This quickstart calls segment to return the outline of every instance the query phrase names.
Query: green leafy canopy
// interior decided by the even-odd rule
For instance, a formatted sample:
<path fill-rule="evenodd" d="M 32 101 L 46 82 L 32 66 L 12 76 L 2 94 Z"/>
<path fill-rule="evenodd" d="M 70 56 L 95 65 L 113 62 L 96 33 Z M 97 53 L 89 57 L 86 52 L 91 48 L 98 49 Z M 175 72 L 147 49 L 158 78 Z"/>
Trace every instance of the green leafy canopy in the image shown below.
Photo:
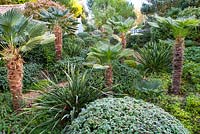
<path fill-rule="evenodd" d="M 4 44 L 0 44 L 0 46 L 4 49 L 2 50 L 11 49 L 18 49 L 19 52 L 26 52 L 30 50 L 34 47 L 39 44 L 45 44 L 54 41 L 55 38 L 53 34 L 50 34 L 46 32 L 46 27 L 44 23 L 37 21 L 32 20 L 32 17 L 30 17 L 26 18 L 21 12 L 16 9 L 14 9 L 7 11 L 5 14 L 1 15 L 0 16 L 0 38 L 6 43 Z M 8 53 L 8 51 L 1 51 L 0 54 L 6 57 Z"/>
<path fill-rule="evenodd" d="M 117 60 L 121 58 L 133 55 L 133 50 L 129 49 L 122 49 L 122 45 L 120 43 L 115 45 L 111 45 L 107 42 L 106 41 L 104 42 L 98 42 L 96 46 L 90 48 L 90 52 L 88 54 L 87 60 L 88 58 L 88 60 L 93 62 L 94 64 L 109 65 L 110 65 L 112 61 Z"/>
<path fill-rule="evenodd" d="M 160 25 L 164 25 L 169 28 L 172 32 L 174 37 L 176 38 L 177 37 L 186 37 L 192 29 L 193 27 L 197 27 L 200 23 L 200 20 L 196 19 L 192 17 L 188 18 L 181 18 L 173 19 L 170 17 L 166 18 L 158 16 L 155 16 L 156 22 L 149 22 L 149 24 L 153 27 L 160 28 Z"/>
<path fill-rule="evenodd" d="M 117 17 L 115 16 L 113 17 L 109 19 L 108 18 L 107 24 L 112 26 L 114 30 L 116 30 L 122 33 L 126 33 L 130 28 L 132 28 L 133 25 L 135 21 L 134 19 L 130 17 L 126 19 L 121 16 L 117 16 Z"/>
<path fill-rule="evenodd" d="M 70 14 L 70 10 L 66 9 L 68 10 L 62 10 L 55 7 L 49 7 L 47 10 L 43 9 L 41 11 L 39 15 L 40 15 L 43 21 L 47 22 L 50 26 L 51 27 L 55 25 L 59 25 L 60 26 L 64 29 L 69 33 L 74 33 L 77 29 L 77 24 L 79 24 L 73 16 L 74 16 L 71 12 Z"/>

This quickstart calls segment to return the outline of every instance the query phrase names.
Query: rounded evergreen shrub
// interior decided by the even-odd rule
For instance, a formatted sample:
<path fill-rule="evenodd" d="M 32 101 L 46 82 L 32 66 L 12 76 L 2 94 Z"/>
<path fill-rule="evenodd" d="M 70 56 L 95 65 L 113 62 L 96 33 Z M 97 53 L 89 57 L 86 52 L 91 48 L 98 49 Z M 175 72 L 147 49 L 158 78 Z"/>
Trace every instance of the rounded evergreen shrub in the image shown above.
<path fill-rule="evenodd" d="M 171 115 L 160 108 L 149 103 L 147 103 L 141 100 L 137 100 L 129 97 L 123 98 L 109 98 L 99 99 L 89 104 L 86 109 L 83 109 L 78 118 L 74 120 L 66 133 L 69 134 L 189 134 L 188 130 L 180 123 L 180 121 L 175 118 Z"/>

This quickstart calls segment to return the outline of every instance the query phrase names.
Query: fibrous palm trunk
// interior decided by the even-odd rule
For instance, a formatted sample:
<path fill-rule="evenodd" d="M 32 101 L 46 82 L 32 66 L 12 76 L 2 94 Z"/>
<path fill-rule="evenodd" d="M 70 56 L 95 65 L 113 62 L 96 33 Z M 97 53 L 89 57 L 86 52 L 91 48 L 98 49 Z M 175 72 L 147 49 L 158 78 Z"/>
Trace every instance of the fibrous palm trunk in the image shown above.
<path fill-rule="evenodd" d="M 175 45 L 174 44 L 173 60 L 173 69 L 172 84 L 172 93 L 178 95 L 180 92 L 181 82 L 182 72 L 183 64 L 184 48 L 184 38 L 178 37 L 180 38 L 176 38 Z"/>
<path fill-rule="evenodd" d="M 56 60 L 60 60 L 62 57 L 62 42 L 63 44 L 62 37 L 62 29 L 59 25 L 55 25 L 53 30 L 54 32 L 55 38 L 56 36 L 55 42 L 55 46 L 56 56 Z"/>
<path fill-rule="evenodd" d="M 123 33 L 121 35 L 122 44 L 122 48 L 125 49 L 126 49 L 126 43 L 127 45 L 126 39 L 126 35 L 127 34 Z"/>
<path fill-rule="evenodd" d="M 12 101 L 14 110 L 19 110 L 23 101 L 22 89 L 23 83 L 22 85 L 23 75 L 23 61 L 20 55 L 16 55 L 16 56 L 12 58 L 7 61 L 7 77 L 9 86 L 12 96 Z"/>
<path fill-rule="evenodd" d="M 122 49 L 126 49 L 126 42 L 127 44 L 126 39 L 126 34 L 125 33 L 121 33 L 121 39 L 122 45 Z M 124 63 L 124 58 L 122 58 L 120 59 L 121 63 Z"/>
<path fill-rule="evenodd" d="M 112 67 L 110 64 L 109 66 L 106 70 L 105 72 L 106 86 L 109 90 L 112 90 L 113 76 Z"/>

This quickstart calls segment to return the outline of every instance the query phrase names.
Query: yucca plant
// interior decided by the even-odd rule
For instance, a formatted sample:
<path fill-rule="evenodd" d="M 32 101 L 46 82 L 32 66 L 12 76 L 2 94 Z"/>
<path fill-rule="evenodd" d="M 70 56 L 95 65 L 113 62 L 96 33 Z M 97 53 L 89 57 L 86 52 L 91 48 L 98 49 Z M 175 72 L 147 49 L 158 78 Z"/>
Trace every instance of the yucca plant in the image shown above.
<path fill-rule="evenodd" d="M 118 17 L 113 17 L 109 19 L 108 18 L 107 24 L 108 24 L 112 26 L 114 30 L 120 33 L 120 36 L 122 44 L 122 48 L 125 49 L 126 47 L 127 42 L 126 37 L 128 31 L 132 28 L 134 23 L 134 19 L 129 17 L 128 19 L 125 19 L 121 16 L 116 16 Z"/>
<path fill-rule="evenodd" d="M 127 49 L 123 49 L 121 45 L 119 43 L 115 45 L 111 45 L 109 42 L 103 41 L 105 42 L 98 42 L 96 46 L 90 48 L 90 52 L 88 53 L 88 57 L 87 57 L 90 62 L 91 60 L 94 68 L 106 69 L 105 72 L 106 85 L 111 91 L 113 80 L 112 62 L 115 60 L 119 60 L 121 58 L 133 55 L 133 50 Z"/>
<path fill-rule="evenodd" d="M 35 104 L 33 104 L 31 108 L 26 108 L 24 114 L 31 113 L 33 112 L 35 116 L 30 122 L 30 124 L 36 120 L 43 120 L 41 119 L 45 117 L 45 121 L 42 122 L 36 127 L 30 132 L 32 132 L 38 128 L 40 127 L 42 128 L 44 133 L 48 131 L 51 131 L 55 129 L 60 129 L 60 130 L 64 129 L 66 125 L 70 123 L 73 119 L 77 117 L 82 107 L 83 108 L 84 108 L 86 104 L 90 102 L 95 100 L 101 96 L 101 91 L 92 86 L 88 80 L 90 76 L 88 72 L 86 71 L 80 74 L 80 70 L 75 68 L 75 66 L 71 64 L 72 65 L 68 64 L 67 71 L 64 71 L 66 75 L 67 85 L 60 86 L 55 84 L 54 82 L 49 79 L 50 84 L 48 89 L 52 89 L 44 93 L 43 96 L 37 99 Z M 27 126 L 28 127 L 29 123 Z"/>
<path fill-rule="evenodd" d="M 166 26 L 172 32 L 175 39 L 173 54 L 173 67 L 172 86 L 172 92 L 177 95 L 178 94 L 180 93 L 181 79 L 182 75 L 183 61 L 184 52 L 185 38 L 190 33 L 193 28 L 199 26 L 200 22 L 200 20 L 193 18 L 181 18 L 173 19 L 169 17 L 167 18 L 166 18 L 158 16 L 155 17 L 157 22 L 150 22 L 149 24 L 154 27 L 158 28 L 162 25 Z"/>
<path fill-rule="evenodd" d="M 41 10 L 40 15 L 41 19 L 46 22 L 48 22 L 49 25 L 55 35 L 56 39 L 55 38 L 55 43 L 56 59 L 59 60 L 62 58 L 62 48 L 63 42 L 62 40 L 63 36 L 63 32 L 66 32 L 68 34 L 74 34 L 77 29 L 77 27 L 76 27 L 78 23 L 73 17 L 73 14 L 69 12 L 71 11 L 69 10 L 62 10 L 56 7 L 49 7 L 47 10 L 43 9 Z"/>
<path fill-rule="evenodd" d="M 171 66 L 171 61 L 172 57 L 171 46 L 167 44 L 160 42 L 159 43 L 153 42 L 149 42 L 149 43 L 145 45 L 145 47 L 138 49 L 136 55 L 136 61 L 143 66 L 143 69 L 147 72 L 160 72 L 169 70 L 169 69 Z"/>
<path fill-rule="evenodd" d="M 40 44 L 45 44 L 53 41 L 55 38 L 53 34 L 49 34 L 45 33 L 47 27 L 43 24 L 35 22 L 30 18 L 32 17 L 27 18 L 22 15 L 18 10 L 14 9 L 13 9 L 0 16 L 0 38 L 6 43 L 4 44 L 0 44 L 1 49 L 0 54 L 2 58 L 6 63 L 7 69 L 7 77 L 10 90 L 12 94 L 13 100 L 12 99 L 14 109 L 16 110 L 20 108 L 20 105 L 23 99 L 22 94 L 22 88 L 23 70 L 23 66 L 24 62 L 22 56 L 25 52 L 29 51 L 37 45 Z"/>

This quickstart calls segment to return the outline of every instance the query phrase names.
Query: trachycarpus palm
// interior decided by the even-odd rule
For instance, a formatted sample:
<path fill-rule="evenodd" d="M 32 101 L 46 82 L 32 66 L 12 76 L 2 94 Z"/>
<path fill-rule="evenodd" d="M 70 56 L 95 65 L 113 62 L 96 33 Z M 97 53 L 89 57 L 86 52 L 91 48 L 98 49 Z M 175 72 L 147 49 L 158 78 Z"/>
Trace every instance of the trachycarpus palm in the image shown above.
<path fill-rule="evenodd" d="M 155 17 L 158 22 L 159 23 L 148 23 L 151 25 L 155 27 L 159 28 L 159 25 L 164 25 L 170 29 L 175 39 L 175 41 L 173 53 L 173 69 L 172 88 L 172 92 L 175 94 L 179 94 L 180 92 L 181 79 L 182 73 L 183 63 L 184 49 L 184 45 L 185 37 L 191 32 L 192 28 L 197 26 L 200 24 L 200 20 L 193 18 L 185 18 L 173 19 L 169 17 L 167 18 L 157 16 Z"/>
<path fill-rule="evenodd" d="M 108 20 L 107 23 L 108 24 L 112 26 L 114 30 L 115 30 L 120 33 L 121 40 L 122 44 L 122 48 L 125 49 L 126 47 L 127 42 L 126 39 L 127 32 L 132 28 L 134 23 L 134 19 L 132 18 L 125 19 L 121 16 L 117 16 L 119 17 L 114 17 Z"/>
<path fill-rule="evenodd" d="M 133 51 L 129 49 L 123 49 L 121 45 L 120 44 L 114 45 L 110 45 L 110 43 L 106 42 L 99 42 L 95 47 L 91 47 L 90 50 L 90 52 L 88 54 L 88 60 L 93 61 L 93 67 L 96 68 L 101 68 L 106 69 L 105 72 L 106 85 L 111 91 L 113 80 L 113 75 L 112 66 L 112 62 L 115 60 L 119 60 L 119 59 L 124 57 L 133 55 Z"/>
<path fill-rule="evenodd" d="M 42 9 L 40 13 L 41 19 L 49 23 L 50 27 L 52 28 L 54 35 L 55 33 L 56 40 L 55 38 L 55 43 L 56 59 L 59 60 L 62 58 L 62 48 L 63 40 L 62 42 L 63 35 L 63 31 L 64 29 L 67 33 L 68 34 L 74 34 L 77 29 L 76 27 L 78 23 L 73 17 L 73 13 L 72 15 L 69 10 L 63 10 L 59 9 L 56 7 L 49 7 L 47 10 L 43 9 Z"/>
<path fill-rule="evenodd" d="M 13 9 L 0 16 L 0 38 L 6 43 L 4 44 L 0 44 L 1 49 L 0 54 L 1 56 L 2 54 L 2 59 L 6 62 L 7 70 L 8 71 L 7 75 L 9 87 L 13 97 L 13 106 L 15 110 L 19 109 L 21 103 L 23 99 L 22 92 L 23 69 L 23 65 L 24 61 L 23 62 L 22 54 L 30 50 L 38 44 L 43 44 L 48 43 L 54 40 L 55 39 L 54 35 L 45 33 L 45 28 L 47 27 L 43 24 L 39 23 L 37 23 L 31 20 L 31 17 L 27 18 L 23 16 L 20 12 L 14 9 Z"/>

